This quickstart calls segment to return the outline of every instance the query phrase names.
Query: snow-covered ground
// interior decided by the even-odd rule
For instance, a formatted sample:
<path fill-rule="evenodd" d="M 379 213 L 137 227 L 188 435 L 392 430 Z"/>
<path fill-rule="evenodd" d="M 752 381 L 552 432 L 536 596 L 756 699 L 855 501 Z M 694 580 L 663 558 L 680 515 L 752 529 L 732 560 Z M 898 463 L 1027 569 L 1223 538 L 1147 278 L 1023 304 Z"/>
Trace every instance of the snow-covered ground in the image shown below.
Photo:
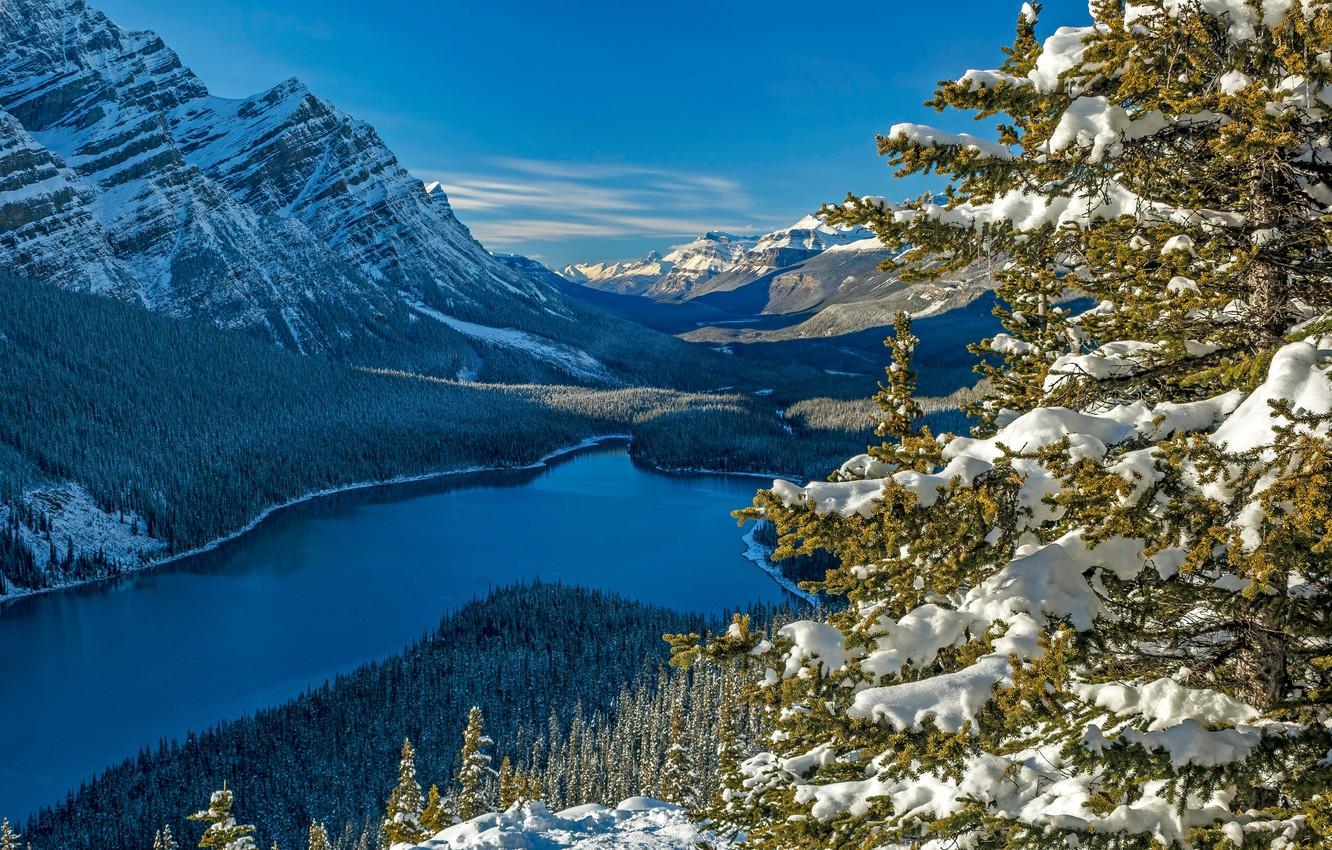
<path fill-rule="evenodd" d="M 411 301 L 404 292 L 404 297 L 413 309 L 465 335 L 492 345 L 509 348 L 529 353 L 540 359 L 553 363 L 565 371 L 577 377 L 614 384 L 615 379 L 602 363 L 584 351 L 512 328 L 499 328 L 465 321 L 441 312 L 421 303 Z"/>
<path fill-rule="evenodd" d="M 445 830 L 420 846 L 429 850 L 488 850 L 493 847 L 511 850 L 693 850 L 702 835 L 680 808 L 646 798 L 630 798 L 614 809 L 596 805 L 582 806 L 551 814 L 542 803 L 530 803 L 505 812 L 488 814 Z"/>
<path fill-rule="evenodd" d="M 17 526 L 19 537 L 42 565 L 53 545 L 57 558 L 64 559 L 71 547 L 75 556 L 92 558 L 100 552 L 109 563 L 125 570 L 137 569 L 161 556 L 167 545 L 165 541 L 147 536 L 147 522 L 130 511 L 118 516 L 103 510 L 83 487 L 72 481 L 28 491 L 23 498 L 30 508 L 43 514 L 50 522 L 50 539 L 22 523 Z M 26 594 L 25 589 L 4 587 L 4 578 L 0 576 L 0 590 L 19 595 Z M 10 508 L 0 505 L 0 527 L 8 523 Z"/>

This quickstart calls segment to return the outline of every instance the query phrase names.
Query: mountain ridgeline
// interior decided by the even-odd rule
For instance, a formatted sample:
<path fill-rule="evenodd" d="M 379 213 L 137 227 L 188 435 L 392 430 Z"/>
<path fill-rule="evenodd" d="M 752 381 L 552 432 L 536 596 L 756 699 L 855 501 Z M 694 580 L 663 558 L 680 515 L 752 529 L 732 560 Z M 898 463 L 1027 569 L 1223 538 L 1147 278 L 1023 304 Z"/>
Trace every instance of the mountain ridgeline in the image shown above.
<path fill-rule="evenodd" d="M 893 254 L 866 228 L 831 226 L 814 216 L 806 216 L 792 225 L 754 238 L 711 231 L 662 255 L 654 252 L 639 260 L 571 264 L 560 271 L 563 279 L 578 285 L 575 297 L 697 342 L 722 343 L 838 336 L 890 326 L 895 313 L 903 311 L 919 316 L 940 314 L 969 305 L 990 288 L 990 268 L 985 262 L 944 279 L 908 285 L 895 273 L 879 269 Z"/>

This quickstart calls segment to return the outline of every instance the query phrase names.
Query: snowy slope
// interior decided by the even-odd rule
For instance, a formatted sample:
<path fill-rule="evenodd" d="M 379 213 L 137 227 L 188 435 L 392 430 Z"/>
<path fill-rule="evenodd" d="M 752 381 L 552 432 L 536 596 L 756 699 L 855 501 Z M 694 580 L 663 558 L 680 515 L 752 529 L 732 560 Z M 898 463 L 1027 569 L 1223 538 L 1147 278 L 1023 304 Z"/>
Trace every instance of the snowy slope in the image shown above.
<path fill-rule="evenodd" d="M 701 836 L 679 808 L 645 798 L 633 798 L 612 809 L 596 805 L 582 806 L 552 814 L 541 803 L 533 803 L 501 813 L 489 814 L 445 830 L 420 846 L 429 850 L 483 850 L 487 848 L 511 848 L 515 850 L 693 850 Z"/>

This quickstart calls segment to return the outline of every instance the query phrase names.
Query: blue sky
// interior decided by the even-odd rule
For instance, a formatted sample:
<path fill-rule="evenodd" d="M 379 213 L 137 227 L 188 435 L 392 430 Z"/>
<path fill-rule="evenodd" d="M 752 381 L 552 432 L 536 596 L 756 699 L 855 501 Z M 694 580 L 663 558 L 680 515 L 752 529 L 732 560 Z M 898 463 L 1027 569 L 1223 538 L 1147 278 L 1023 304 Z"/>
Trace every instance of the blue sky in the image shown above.
<path fill-rule="evenodd" d="M 520 2 L 512 0 L 346 2 L 342 0 L 211 0 L 206 4 L 176 0 L 92 0 L 123 26 L 158 30 L 218 96 L 251 95 L 293 75 L 345 110 L 373 124 L 411 172 L 448 187 L 460 216 L 491 249 L 524 252 L 550 263 L 635 256 L 709 230 L 764 231 L 786 224 L 849 191 L 907 197 L 931 187 L 921 182 L 894 181 L 874 150 L 874 136 L 898 121 L 940 122 L 923 104 L 936 82 L 975 67 L 994 67 L 1011 36 L 1020 1 L 966 0 L 835 5 L 781 0 L 688 2 Z M 1086 0 L 1049 0 L 1041 28 L 1086 22 Z M 953 119 L 945 128 L 971 130 L 970 121 Z"/>

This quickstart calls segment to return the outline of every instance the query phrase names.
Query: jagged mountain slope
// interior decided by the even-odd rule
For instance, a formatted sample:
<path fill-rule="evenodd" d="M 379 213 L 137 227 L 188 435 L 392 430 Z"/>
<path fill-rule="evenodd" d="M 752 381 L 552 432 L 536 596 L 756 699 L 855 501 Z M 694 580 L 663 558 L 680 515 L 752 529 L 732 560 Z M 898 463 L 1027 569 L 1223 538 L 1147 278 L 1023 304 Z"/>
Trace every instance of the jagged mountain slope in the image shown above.
<path fill-rule="evenodd" d="M 440 187 L 425 187 L 402 167 L 372 127 L 340 111 L 292 79 L 252 98 L 216 98 L 156 34 L 124 30 L 82 0 L 10 0 L 0 6 L 0 259 L 8 274 L 130 300 L 170 315 L 205 318 L 225 328 L 249 329 L 296 351 L 325 353 L 362 363 L 479 379 L 629 383 L 641 378 L 640 352 L 662 343 L 640 328 L 608 318 L 494 259 L 456 217 Z"/>

